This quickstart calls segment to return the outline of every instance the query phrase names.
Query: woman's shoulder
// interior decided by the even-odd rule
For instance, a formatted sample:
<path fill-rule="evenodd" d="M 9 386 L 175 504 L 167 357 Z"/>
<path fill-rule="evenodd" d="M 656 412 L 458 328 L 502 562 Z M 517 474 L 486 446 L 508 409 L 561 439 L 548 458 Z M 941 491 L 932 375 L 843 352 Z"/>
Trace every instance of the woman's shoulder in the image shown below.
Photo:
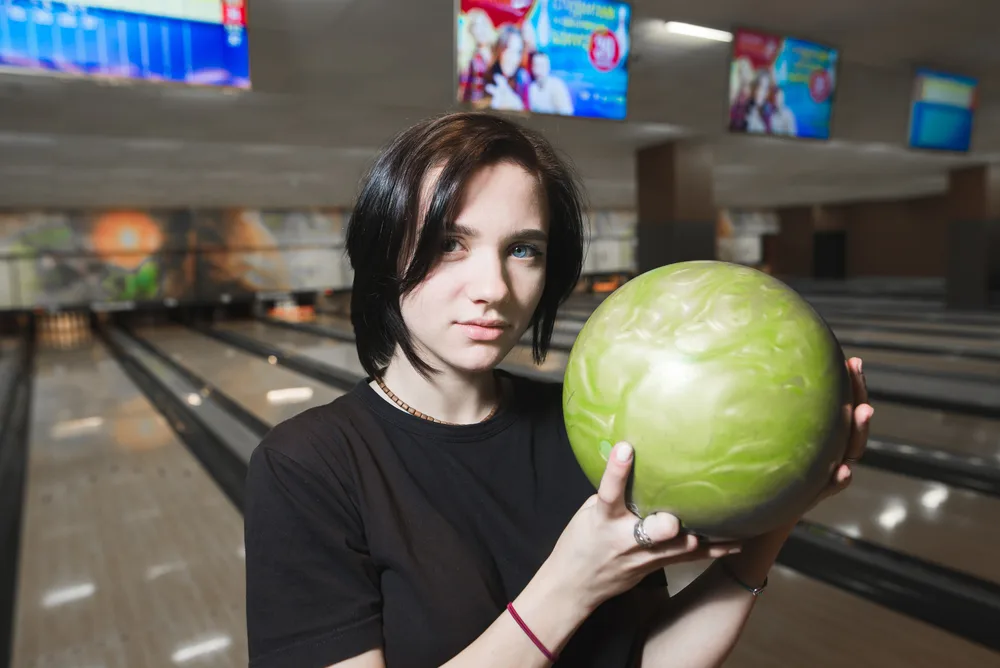
<path fill-rule="evenodd" d="M 350 451 L 353 440 L 350 435 L 363 410 L 353 392 L 349 392 L 328 403 L 307 409 L 275 425 L 264 437 L 255 449 L 250 459 L 250 469 L 257 467 L 292 469 L 315 476 L 348 471 L 352 466 L 353 457 Z"/>

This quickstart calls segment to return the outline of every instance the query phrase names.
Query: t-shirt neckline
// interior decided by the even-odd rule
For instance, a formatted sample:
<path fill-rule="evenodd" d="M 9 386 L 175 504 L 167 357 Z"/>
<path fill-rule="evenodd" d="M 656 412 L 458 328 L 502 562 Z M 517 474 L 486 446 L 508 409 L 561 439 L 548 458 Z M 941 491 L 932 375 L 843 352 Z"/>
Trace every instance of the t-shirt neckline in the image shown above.
<path fill-rule="evenodd" d="M 482 422 L 464 425 L 451 425 L 435 423 L 408 413 L 395 406 L 378 394 L 370 385 L 373 379 L 369 376 L 362 378 L 355 387 L 354 393 L 378 418 L 386 420 L 398 427 L 410 432 L 439 439 L 464 442 L 484 439 L 494 435 L 510 426 L 514 421 L 517 411 L 518 394 L 516 390 L 517 382 L 513 375 L 498 368 L 495 372 L 501 379 L 509 381 L 508 386 L 511 390 L 495 414 L 490 418 Z"/>

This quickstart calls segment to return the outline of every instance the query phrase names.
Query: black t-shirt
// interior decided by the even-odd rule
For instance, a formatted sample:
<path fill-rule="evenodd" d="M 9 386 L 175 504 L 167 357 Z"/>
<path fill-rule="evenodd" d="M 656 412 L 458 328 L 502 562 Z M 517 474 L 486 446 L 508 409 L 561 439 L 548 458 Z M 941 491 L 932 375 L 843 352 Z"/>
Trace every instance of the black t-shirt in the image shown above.
<path fill-rule="evenodd" d="M 512 396 L 494 417 L 480 424 L 456 426 L 435 424 L 406 413 L 387 403 L 365 381 L 329 404 L 309 410 L 275 427 L 251 456 L 247 481 L 245 519 L 249 653 L 252 668 L 320 668 L 382 646 L 388 668 L 430 668 L 445 663 L 478 638 L 519 594 L 549 554 L 569 520 L 594 490 L 573 456 L 562 419 L 560 386 L 504 374 Z M 579 628 L 563 651 L 558 666 L 620 668 L 634 665 L 644 640 L 651 596 L 667 585 L 661 571 L 635 589 L 605 603 Z"/>

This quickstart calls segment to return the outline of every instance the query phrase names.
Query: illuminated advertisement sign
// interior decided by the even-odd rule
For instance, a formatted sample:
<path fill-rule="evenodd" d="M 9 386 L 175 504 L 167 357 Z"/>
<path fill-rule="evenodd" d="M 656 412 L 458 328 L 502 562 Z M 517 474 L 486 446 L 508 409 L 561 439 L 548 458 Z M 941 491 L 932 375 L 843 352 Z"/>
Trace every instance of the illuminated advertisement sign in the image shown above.
<path fill-rule="evenodd" d="M 178 82 L 184 84 L 250 88 L 245 0 L 111 0 L 51 2 L 44 0 L 0 0 L 0 67 L 10 70 L 51 74 Z"/>
<path fill-rule="evenodd" d="M 734 36 L 730 78 L 730 104 L 729 127 L 732 132 L 818 139 L 829 139 L 833 103 L 835 97 L 838 50 L 797 39 L 740 29 Z"/>
<path fill-rule="evenodd" d="M 457 20 L 458 102 L 476 108 L 620 120 L 626 117 L 631 8 L 626 3 L 604 0 L 461 0 Z"/>
<path fill-rule="evenodd" d="M 974 79 L 930 71 L 923 68 L 917 72 L 910 120 L 909 143 L 911 147 L 962 152 L 968 151 L 970 147 L 973 123 L 977 99 L 977 83 Z"/>

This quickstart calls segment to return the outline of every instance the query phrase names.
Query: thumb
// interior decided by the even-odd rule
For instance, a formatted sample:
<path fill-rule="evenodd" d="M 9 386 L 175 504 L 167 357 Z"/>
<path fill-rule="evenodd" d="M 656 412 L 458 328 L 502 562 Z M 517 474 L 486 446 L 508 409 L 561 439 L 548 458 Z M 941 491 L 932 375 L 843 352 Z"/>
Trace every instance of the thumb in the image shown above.
<path fill-rule="evenodd" d="M 615 515 L 626 510 L 625 505 L 625 492 L 633 460 L 633 449 L 630 444 L 622 442 L 618 444 L 613 448 L 599 486 L 597 495 L 600 501 L 600 505 L 611 515 Z"/>

